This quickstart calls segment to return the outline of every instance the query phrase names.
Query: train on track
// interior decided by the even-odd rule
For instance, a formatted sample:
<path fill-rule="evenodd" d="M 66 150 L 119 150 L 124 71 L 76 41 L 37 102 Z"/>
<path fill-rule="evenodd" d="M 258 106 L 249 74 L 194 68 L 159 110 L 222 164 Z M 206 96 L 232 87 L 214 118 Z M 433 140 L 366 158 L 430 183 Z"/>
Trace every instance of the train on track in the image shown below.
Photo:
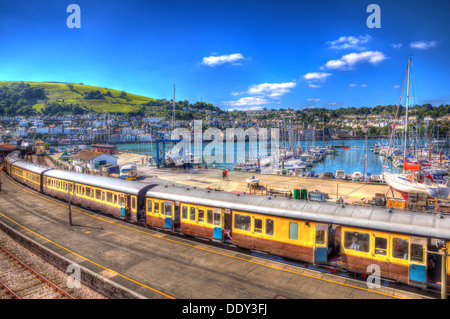
<path fill-rule="evenodd" d="M 340 205 L 302 200 L 239 194 L 180 186 L 151 184 L 64 171 L 36 165 L 20 160 L 18 152 L 13 152 L 5 158 L 3 169 L 15 180 L 39 192 L 67 201 L 70 195 L 71 203 L 90 208 L 144 226 L 204 239 L 214 242 L 231 245 L 291 259 L 330 269 L 347 271 L 368 276 L 377 267 L 381 278 L 423 288 L 439 288 L 441 279 L 442 259 L 438 253 L 447 249 L 450 238 L 450 215 L 418 212 L 354 205 Z M 445 262 L 447 280 L 450 275 L 447 256 Z"/>

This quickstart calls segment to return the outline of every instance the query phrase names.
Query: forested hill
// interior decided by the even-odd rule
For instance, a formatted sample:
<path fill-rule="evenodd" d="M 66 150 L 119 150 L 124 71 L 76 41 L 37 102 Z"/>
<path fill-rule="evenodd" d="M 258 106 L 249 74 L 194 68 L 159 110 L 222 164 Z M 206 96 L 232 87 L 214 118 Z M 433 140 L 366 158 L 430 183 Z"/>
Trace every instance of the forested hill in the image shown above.
<path fill-rule="evenodd" d="M 53 82 L 22 82 L 0 81 L 0 116 L 11 116 L 20 115 L 24 116 L 39 115 L 60 115 L 71 114 L 75 115 L 95 112 L 100 113 L 107 112 L 121 114 L 163 117 L 169 120 L 172 116 L 173 105 L 171 100 L 150 98 L 117 90 L 80 84 Z M 372 107 L 351 107 L 334 109 L 322 108 L 312 108 L 296 111 L 300 119 L 311 123 L 314 118 L 324 119 L 326 123 L 330 119 L 339 117 L 343 115 L 356 115 L 365 116 L 371 114 L 385 114 L 396 115 L 397 105 L 378 106 Z M 210 104 L 199 102 L 192 104 L 185 100 L 176 102 L 176 120 L 204 119 L 207 113 L 218 115 L 227 116 L 221 109 Z M 450 114 L 450 105 L 433 106 L 428 104 L 410 106 L 410 115 L 416 115 L 419 120 L 429 116 L 436 118 Z M 278 117 L 280 113 L 276 110 L 269 111 L 264 108 L 265 112 L 260 115 L 250 115 L 263 119 Z M 247 112 L 235 111 L 228 114 L 229 115 L 247 117 Z M 401 106 L 399 112 L 400 116 L 405 114 L 405 108 Z"/>
<path fill-rule="evenodd" d="M 164 117 L 171 118 L 173 106 L 172 101 L 164 99 L 154 99 L 117 90 L 80 84 L 52 82 L 22 82 L 0 81 L 0 116 L 11 116 L 20 115 L 24 116 L 39 115 L 49 115 L 82 114 L 94 112 L 104 112 Z M 176 120 L 191 120 L 206 113 L 189 111 L 190 108 L 220 112 L 220 109 L 204 102 L 198 102 L 191 104 L 187 101 L 177 101 L 176 106 Z"/>

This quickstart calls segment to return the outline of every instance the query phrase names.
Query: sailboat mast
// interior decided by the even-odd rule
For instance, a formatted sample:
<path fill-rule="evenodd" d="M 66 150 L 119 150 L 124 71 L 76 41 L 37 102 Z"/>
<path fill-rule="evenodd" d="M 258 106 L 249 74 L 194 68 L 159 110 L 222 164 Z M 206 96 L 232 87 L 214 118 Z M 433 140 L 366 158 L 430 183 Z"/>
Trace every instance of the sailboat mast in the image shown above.
<path fill-rule="evenodd" d="M 406 106 L 405 124 L 404 131 L 404 157 L 403 162 L 404 164 L 406 160 L 407 146 L 407 137 L 408 131 L 407 133 L 408 125 L 408 118 L 409 100 L 409 96 L 410 78 L 411 58 L 409 58 L 408 61 L 408 68 L 407 87 Z M 403 166 L 403 173 L 405 172 L 404 165 Z"/>
<path fill-rule="evenodd" d="M 172 122 L 172 128 L 174 131 L 175 127 L 175 84 L 174 86 L 174 91 L 173 106 Z"/>

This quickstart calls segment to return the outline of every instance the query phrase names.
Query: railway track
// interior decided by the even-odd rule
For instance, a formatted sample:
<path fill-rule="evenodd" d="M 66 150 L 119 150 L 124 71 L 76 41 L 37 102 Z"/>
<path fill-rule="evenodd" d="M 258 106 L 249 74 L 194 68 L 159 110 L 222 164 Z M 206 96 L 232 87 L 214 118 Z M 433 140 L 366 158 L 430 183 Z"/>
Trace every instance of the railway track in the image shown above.
<path fill-rule="evenodd" d="M 9 251 L 2 247 L 0 247 L 0 285 L 3 290 L 0 297 L 7 299 L 8 296 L 14 299 L 74 299 L 74 297 L 57 286 L 42 275 L 23 262 Z"/>

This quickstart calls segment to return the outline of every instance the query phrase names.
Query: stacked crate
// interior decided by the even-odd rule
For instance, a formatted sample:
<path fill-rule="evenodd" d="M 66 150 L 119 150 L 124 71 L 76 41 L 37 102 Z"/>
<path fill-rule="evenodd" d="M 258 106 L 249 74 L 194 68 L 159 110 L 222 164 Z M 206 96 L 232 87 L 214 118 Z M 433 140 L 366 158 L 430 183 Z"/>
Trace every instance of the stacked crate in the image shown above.
<path fill-rule="evenodd" d="M 416 207 L 417 210 L 427 210 L 428 200 L 428 195 L 426 194 L 418 194 L 418 197 Z"/>
<path fill-rule="evenodd" d="M 417 205 L 418 195 L 417 193 L 409 193 L 408 196 L 408 209 L 411 210 L 415 210 L 417 209 Z"/>
<path fill-rule="evenodd" d="M 381 193 L 377 193 L 376 193 L 374 198 L 373 196 L 373 200 L 376 206 L 386 206 L 386 198 L 385 194 Z"/>
<path fill-rule="evenodd" d="M 408 209 L 411 210 L 427 210 L 428 202 L 428 198 L 427 194 L 409 193 L 408 196 Z"/>
<path fill-rule="evenodd" d="M 407 208 L 407 204 L 406 200 L 397 198 L 387 198 L 387 207 L 402 209 L 406 209 Z"/>

